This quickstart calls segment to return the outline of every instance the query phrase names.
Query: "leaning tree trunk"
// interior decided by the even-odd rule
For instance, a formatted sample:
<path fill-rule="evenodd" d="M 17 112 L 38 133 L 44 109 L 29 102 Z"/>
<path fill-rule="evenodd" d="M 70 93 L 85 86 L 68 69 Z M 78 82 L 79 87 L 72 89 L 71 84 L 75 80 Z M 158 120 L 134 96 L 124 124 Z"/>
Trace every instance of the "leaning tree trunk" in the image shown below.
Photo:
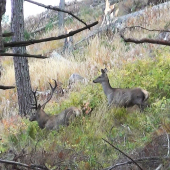
<path fill-rule="evenodd" d="M 0 52 L 4 51 L 3 39 L 2 38 L 2 31 L 1 24 L 2 16 L 5 12 L 6 10 L 5 6 L 6 8 L 6 0 L 0 0 Z"/>
<path fill-rule="evenodd" d="M 15 57 L 13 58 L 14 62 L 15 72 L 15 77 L 17 89 L 18 96 L 19 114 L 23 116 L 24 115 L 29 114 L 31 113 L 30 104 L 33 100 L 33 94 L 32 94 L 30 78 L 29 73 L 28 59 L 24 57 Z M 23 0 L 11 0 L 11 5 L 12 9 L 11 16 L 11 27 L 13 33 L 14 31 L 13 41 L 23 41 L 24 39 L 24 24 L 23 5 Z M 13 49 L 13 53 L 23 54 L 26 53 L 26 47 L 14 47 Z"/>

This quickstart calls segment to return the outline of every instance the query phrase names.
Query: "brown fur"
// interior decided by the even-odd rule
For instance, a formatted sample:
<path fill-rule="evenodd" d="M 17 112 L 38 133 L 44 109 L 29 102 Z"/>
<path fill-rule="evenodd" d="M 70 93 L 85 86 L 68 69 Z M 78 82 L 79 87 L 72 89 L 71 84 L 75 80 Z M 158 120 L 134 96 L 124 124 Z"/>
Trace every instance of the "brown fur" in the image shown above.
<path fill-rule="evenodd" d="M 125 88 L 127 89 L 119 88 L 112 88 L 110 85 L 109 80 L 107 74 L 107 69 L 101 69 L 102 74 L 99 77 L 92 81 L 95 83 L 101 83 L 105 94 L 107 97 L 109 106 L 114 105 L 114 106 L 125 107 L 131 107 L 135 105 L 137 105 L 143 112 L 144 107 L 147 105 L 146 101 L 147 101 L 149 97 L 149 93 L 145 90 L 140 88 Z"/>
<path fill-rule="evenodd" d="M 35 99 L 34 107 L 31 107 L 37 110 L 36 111 L 33 115 L 30 116 L 29 120 L 32 121 L 37 121 L 39 126 L 41 129 L 45 128 L 49 130 L 58 130 L 60 126 L 68 126 L 71 121 L 75 119 L 75 117 L 80 116 L 82 113 L 82 111 L 75 107 L 70 107 L 66 109 L 60 113 L 56 115 L 50 115 L 46 114 L 44 110 L 45 106 L 51 99 L 55 90 L 56 90 L 57 86 L 57 83 L 54 79 L 55 84 L 54 88 L 49 82 L 51 89 L 51 94 L 48 98 L 46 102 L 42 105 L 39 104 L 37 107 L 37 101 L 36 96 L 37 88 L 34 92 L 33 90 L 33 94 Z"/>
<path fill-rule="evenodd" d="M 41 129 L 45 128 L 49 130 L 59 130 L 59 127 L 62 126 L 68 126 L 72 120 L 73 121 L 75 118 L 75 117 L 79 116 L 83 113 L 78 108 L 74 107 L 70 107 L 66 109 L 60 113 L 56 115 L 47 115 L 41 107 L 41 105 L 39 105 L 37 110 L 36 113 L 31 116 L 29 120 L 32 121 L 37 121 L 39 126 Z"/>

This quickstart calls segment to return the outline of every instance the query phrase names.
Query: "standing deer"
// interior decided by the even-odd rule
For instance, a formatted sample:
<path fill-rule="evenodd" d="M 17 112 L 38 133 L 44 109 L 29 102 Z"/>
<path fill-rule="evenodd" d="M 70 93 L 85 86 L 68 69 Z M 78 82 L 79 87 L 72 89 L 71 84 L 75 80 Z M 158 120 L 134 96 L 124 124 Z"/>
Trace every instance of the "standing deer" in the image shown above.
<path fill-rule="evenodd" d="M 45 105 L 50 101 L 53 95 L 53 94 L 57 87 L 57 83 L 54 79 L 55 83 L 55 85 L 53 88 L 52 86 L 49 82 L 49 84 L 51 88 L 51 93 L 49 97 L 45 103 L 41 105 L 39 104 L 38 106 L 36 96 L 37 89 L 34 91 L 32 91 L 35 99 L 35 103 L 34 103 L 32 108 L 37 110 L 36 111 L 29 119 L 31 121 L 37 121 L 39 126 L 41 129 L 45 128 L 49 130 L 59 130 L 59 128 L 61 125 L 66 126 L 68 126 L 71 120 L 72 121 L 76 117 L 81 115 L 82 113 L 78 108 L 74 107 L 70 107 L 66 109 L 60 113 L 56 115 L 49 115 L 44 112 Z"/>
<path fill-rule="evenodd" d="M 95 83 L 101 83 L 105 94 L 107 97 L 109 106 L 113 105 L 117 107 L 117 106 L 122 107 L 131 107 L 135 105 L 136 105 L 141 109 L 139 110 L 143 111 L 144 107 L 148 105 L 147 104 L 146 102 L 149 97 L 149 93 L 147 91 L 140 88 L 125 88 L 127 89 L 119 88 L 112 88 L 109 82 L 109 80 L 107 74 L 107 69 L 105 68 L 106 69 L 101 69 L 101 76 L 92 81 Z"/>

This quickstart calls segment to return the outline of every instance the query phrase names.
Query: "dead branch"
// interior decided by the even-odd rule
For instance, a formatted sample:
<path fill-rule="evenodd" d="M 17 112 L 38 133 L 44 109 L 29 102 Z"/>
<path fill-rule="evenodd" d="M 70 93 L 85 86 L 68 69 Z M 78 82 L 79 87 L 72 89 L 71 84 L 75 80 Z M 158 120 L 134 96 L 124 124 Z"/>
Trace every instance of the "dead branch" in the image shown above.
<path fill-rule="evenodd" d="M 167 157 L 169 156 L 170 145 L 169 138 L 169 134 L 166 132 L 168 142 L 168 146 Z"/>
<path fill-rule="evenodd" d="M 0 85 L 0 89 L 4 90 L 8 89 L 12 89 L 16 87 L 14 86 L 6 86 Z"/>
<path fill-rule="evenodd" d="M 8 32 L 10 33 L 4 33 L 3 32 L 2 37 L 9 37 L 14 35 L 14 33 L 12 32 Z"/>
<path fill-rule="evenodd" d="M 162 164 L 161 164 L 154 170 L 158 170 L 162 169 Z"/>
<path fill-rule="evenodd" d="M 165 45 L 170 46 L 170 42 L 169 41 L 161 40 L 152 39 L 146 38 L 141 39 L 137 40 L 139 39 L 129 38 L 125 38 L 123 28 L 120 32 L 121 39 L 122 37 L 124 41 L 127 42 L 132 42 L 137 44 L 146 43 L 150 43 L 154 44 Z"/>
<path fill-rule="evenodd" d="M 163 128 L 165 127 L 161 127 L 165 133 L 167 137 L 167 157 L 169 157 L 170 150 L 170 146 L 169 135 L 166 130 L 166 129 Z"/>
<path fill-rule="evenodd" d="M 37 40 L 22 41 L 18 42 L 4 43 L 4 47 L 15 47 L 22 46 L 26 46 L 37 43 L 50 41 L 62 39 L 66 38 L 70 36 L 72 36 L 84 30 L 94 26 L 98 24 L 98 21 L 95 22 L 84 27 L 76 30 L 74 31 L 72 31 L 67 34 L 63 34 L 57 37 L 53 37 Z"/>
<path fill-rule="evenodd" d="M 88 40 L 89 39 L 97 34 L 98 34 L 109 29 L 114 32 L 115 32 L 116 29 L 120 30 L 120 29 L 124 27 L 130 18 L 134 18 L 135 20 L 135 18 L 145 16 L 146 10 L 147 9 L 143 9 L 143 10 L 138 11 L 122 16 L 116 18 L 118 19 L 109 25 L 104 26 L 99 28 L 95 30 L 91 33 L 85 38 L 84 38 L 75 44 L 74 46 L 78 46 L 81 43 Z M 155 6 L 149 8 L 149 11 L 156 11 L 162 9 L 162 11 L 165 7 L 169 8 L 170 2 L 165 2 L 165 3 L 157 5 L 153 5 Z M 105 5 L 105 4 L 106 3 L 102 4 Z M 166 43 L 165 45 L 167 45 Z"/>
<path fill-rule="evenodd" d="M 33 165 L 29 165 L 22 163 L 13 161 L 5 160 L 0 159 L 0 163 L 4 163 L 8 164 L 21 166 L 24 167 L 31 169 L 37 169 L 38 168 L 44 170 L 50 170 L 46 167 L 41 165 L 37 165 L 31 164 Z"/>
<path fill-rule="evenodd" d="M 140 26 L 131 26 L 129 27 L 125 27 L 120 31 L 124 32 L 126 30 L 124 29 L 129 29 L 129 30 L 137 28 L 140 28 L 148 31 L 152 31 L 153 33 L 153 31 L 162 32 L 170 32 L 170 30 L 166 30 L 154 29 L 150 29 Z"/>
<path fill-rule="evenodd" d="M 102 139 L 115 149 L 119 151 L 121 153 L 128 158 L 141 170 L 143 170 L 138 164 L 138 163 L 129 156 L 119 149 L 112 144 L 108 141 L 103 138 Z"/>
<path fill-rule="evenodd" d="M 7 53 L 0 53 L 0 56 L 10 56 L 19 57 L 23 57 L 36 58 L 40 58 L 42 59 L 49 58 L 41 55 L 35 55 L 25 54 L 21 54 Z"/>
<path fill-rule="evenodd" d="M 166 158 L 156 157 L 143 157 L 145 158 L 135 159 L 133 160 L 136 162 L 140 162 L 151 161 L 156 161 L 169 160 L 169 158 L 165 157 Z M 135 162 L 132 161 L 129 161 L 125 162 L 119 163 L 104 169 L 105 170 L 110 170 L 117 167 L 129 164 L 133 164 Z"/>
<path fill-rule="evenodd" d="M 87 24 L 76 16 L 70 12 L 56 7 L 49 5 L 45 5 L 41 3 L 36 2 L 31 0 L 24 0 L 26 1 L 37 5 L 48 9 L 55 10 L 55 11 L 67 13 L 75 18 L 79 21 L 86 25 L 87 27 L 88 25 Z M 91 27 L 87 28 L 90 29 L 90 28 Z"/>

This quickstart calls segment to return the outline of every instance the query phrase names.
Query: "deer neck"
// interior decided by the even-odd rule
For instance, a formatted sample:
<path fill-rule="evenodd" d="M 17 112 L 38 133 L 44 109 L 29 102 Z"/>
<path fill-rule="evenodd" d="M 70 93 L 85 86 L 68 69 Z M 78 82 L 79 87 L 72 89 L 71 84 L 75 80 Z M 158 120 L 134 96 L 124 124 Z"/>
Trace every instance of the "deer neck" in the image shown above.
<path fill-rule="evenodd" d="M 109 95 L 113 93 L 113 89 L 110 84 L 109 81 L 110 80 L 103 82 L 101 83 L 103 88 L 103 90 L 106 96 L 109 97 Z"/>
<path fill-rule="evenodd" d="M 40 128 L 44 128 L 45 127 L 45 123 L 46 124 L 50 117 L 50 115 L 48 115 L 43 111 L 42 110 L 40 115 L 39 113 L 38 123 Z"/>

